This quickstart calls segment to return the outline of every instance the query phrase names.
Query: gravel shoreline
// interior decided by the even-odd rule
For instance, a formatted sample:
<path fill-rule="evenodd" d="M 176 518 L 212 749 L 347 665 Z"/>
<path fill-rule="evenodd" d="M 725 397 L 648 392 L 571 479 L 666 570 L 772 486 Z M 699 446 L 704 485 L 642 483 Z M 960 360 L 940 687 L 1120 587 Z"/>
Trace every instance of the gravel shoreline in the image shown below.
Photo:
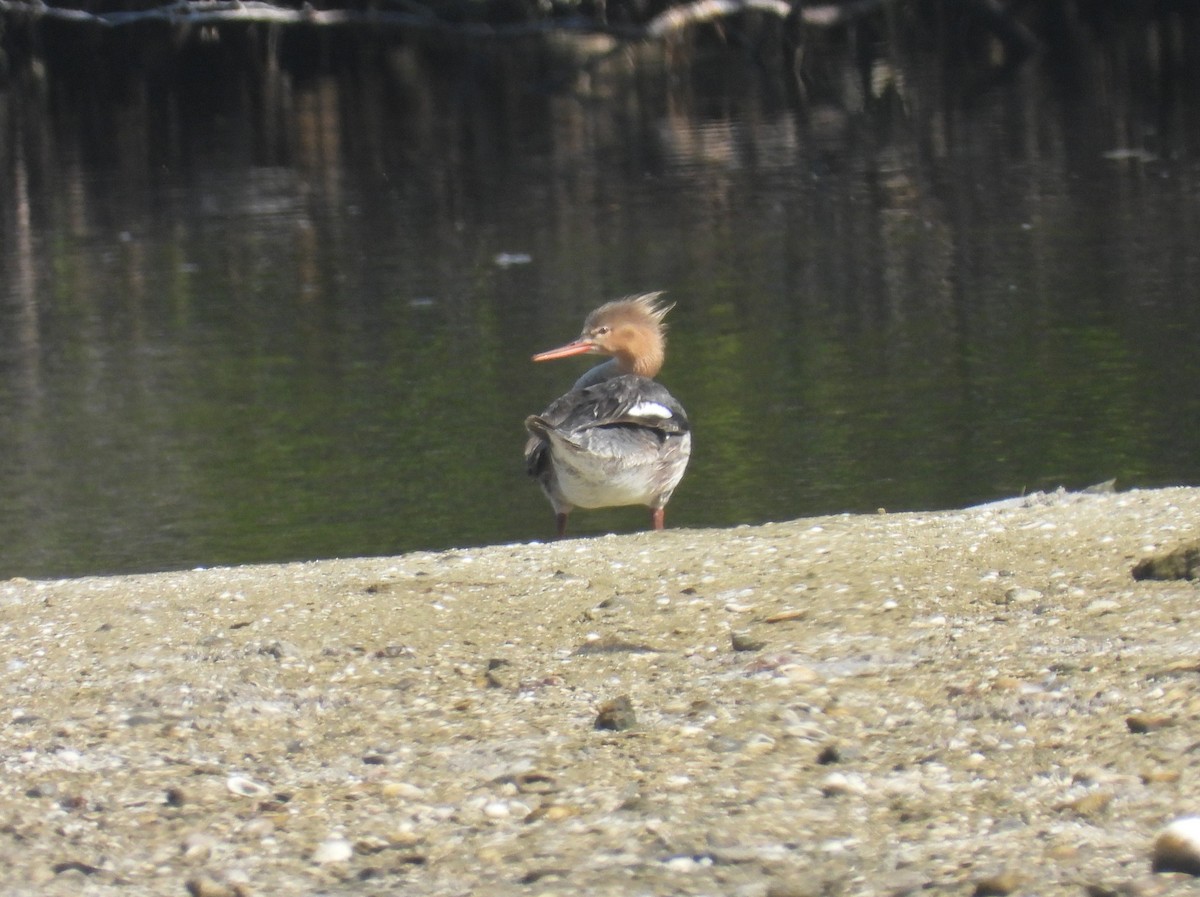
<path fill-rule="evenodd" d="M 13 895 L 533 894 L 691 895 L 1196 893 L 1191 875 L 1150 872 L 1153 838 L 1171 820 L 1200 813 L 1200 589 L 1192 580 L 1134 581 L 1136 562 L 1200 538 L 1200 488 L 1178 488 L 1099 495 L 1057 494 L 962 511 L 825 517 L 729 530 L 675 531 L 365 559 L 44 582 L 0 581 L 0 628 L 5 660 L 0 680 L 0 894 Z"/>

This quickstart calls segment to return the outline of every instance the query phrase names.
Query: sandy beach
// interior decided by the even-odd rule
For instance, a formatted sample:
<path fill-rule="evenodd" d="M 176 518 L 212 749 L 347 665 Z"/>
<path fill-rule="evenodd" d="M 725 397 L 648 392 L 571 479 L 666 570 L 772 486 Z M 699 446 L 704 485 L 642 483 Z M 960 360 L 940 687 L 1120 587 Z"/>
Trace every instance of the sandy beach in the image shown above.
<path fill-rule="evenodd" d="M 1200 489 L 1178 488 L 1092 495 L 1058 493 L 961 511 L 826 517 L 727 530 L 685 530 L 373 558 L 77 580 L 0 582 L 0 763 L 0 892 L 7 895 L 597 895 L 1136 894 L 1196 893 L 1191 875 L 1150 872 L 1153 840 L 1169 821 L 1200 812 L 1200 586 L 1190 579 L 1134 580 L 1137 562 L 1200 539 Z"/>

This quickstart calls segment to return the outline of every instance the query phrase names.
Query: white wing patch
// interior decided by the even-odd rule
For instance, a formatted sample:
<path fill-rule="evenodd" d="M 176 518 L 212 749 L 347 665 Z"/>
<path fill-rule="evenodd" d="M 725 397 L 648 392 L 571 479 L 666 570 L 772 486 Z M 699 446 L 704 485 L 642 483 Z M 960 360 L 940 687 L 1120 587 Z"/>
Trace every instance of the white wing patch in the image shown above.
<path fill-rule="evenodd" d="M 628 409 L 628 416 L 632 417 L 666 419 L 670 419 L 673 415 L 670 409 L 660 403 L 649 401 L 640 401 Z"/>

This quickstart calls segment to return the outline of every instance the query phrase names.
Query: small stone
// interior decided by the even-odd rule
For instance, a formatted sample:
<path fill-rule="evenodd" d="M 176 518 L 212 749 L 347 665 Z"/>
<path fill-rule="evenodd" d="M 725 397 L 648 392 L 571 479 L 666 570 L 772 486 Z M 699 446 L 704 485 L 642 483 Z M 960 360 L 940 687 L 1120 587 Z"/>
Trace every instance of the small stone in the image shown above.
<path fill-rule="evenodd" d="M 1149 875 L 1145 877 L 1125 880 L 1113 884 L 1099 883 L 1092 883 L 1085 885 L 1085 891 L 1088 897 L 1162 897 L 1164 892 L 1162 882 L 1155 883 Z"/>
<path fill-rule="evenodd" d="M 265 786 L 243 776 L 237 775 L 229 777 L 226 781 L 226 787 L 230 792 L 244 797 L 261 798 L 269 796 L 269 789 Z"/>
<path fill-rule="evenodd" d="M 804 618 L 808 614 L 806 610 L 789 609 L 771 615 L 765 618 L 764 623 L 772 624 L 797 620 Z"/>
<path fill-rule="evenodd" d="M 813 667 L 805 664 L 795 663 L 784 663 L 778 669 L 779 673 L 790 682 L 797 683 L 809 683 L 821 681 L 822 675 Z"/>
<path fill-rule="evenodd" d="M 744 751 L 751 754 L 764 754 L 772 752 L 776 749 L 777 744 L 776 739 L 764 733 L 754 733 L 745 740 L 743 748 Z"/>
<path fill-rule="evenodd" d="M 510 810 L 508 804 L 503 801 L 493 801 L 486 804 L 483 808 L 484 815 L 492 819 L 501 819 L 508 818 L 510 814 Z"/>
<path fill-rule="evenodd" d="M 836 744 L 828 744 L 821 748 L 816 759 L 819 765 L 827 765 L 841 763 L 843 758 L 841 750 Z"/>
<path fill-rule="evenodd" d="M 383 796 L 391 798 L 399 798 L 407 800 L 421 800 L 425 795 L 424 790 L 417 786 L 407 782 L 385 782 L 381 788 Z"/>
<path fill-rule="evenodd" d="M 547 794 L 555 792 L 560 789 L 554 777 L 545 773 L 534 771 L 517 774 L 511 779 L 518 792 L 524 794 Z"/>
<path fill-rule="evenodd" d="M 69 872 L 74 872 L 84 876 L 89 876 L 100 872 L 101 868 L 88 863 L 76 860 L 70 860 L 57 863 L 52 867 L 52 871 L 57 875 L 61 875 Z"/>
<path fill-rule="evenodd" d="M 664 862 L 664 866 L 672 872 L 689 873 L 713 865 L 712 857 L 706 856 L 697 856 L 682 855 L 667 858 Z"/>
<path fill-rule="evenodd" d="M 734 651 L 743 652 L 751 652 L 760 650 L 764 648 L 766 644 L 764 641 L 755 638 L 749 634 L 744 632 L 736 632 L 731 635 L 731 645 Z"/>
<path fill-rule="evenodd" d="M 313 852 L 311 862 L 321 865 L 348 861 L 353 856 L 354 850 L 353 846 L 348 840 L 338 837 L 327 839 L 319 844 Z"/>
<path fill-rule="evenodd" d="M 258 647 L 258 653 L 266 656 L 270 656 L 278 660 L 291 659 L 301 659 L 304 653 L 292 643 L 276 640 Z"/>
<path fill-rule="evenodd" d="M 575 649 L 572 654 L 581 656 L 588 655 L 629 653 L 634 654 L 657 653 L 657 649 L 647 644 L 631 642 L 617 637 L 605 637 L 601 638 L 590 639 Z"/>
<path fill-rule="evenodd" d="M 534 884 L 546 880 L 554 881 L 565 878 L 570 875 L 572 870 L 567 868 L 547 867 L 540 867 L 530 870 L 521 876 L 518 880 L 520 884 Z"/>
<path fill-rule="evenodd" d="M 821 791 L 825 796 L 830 797 L 845 795 L 861 795 L 866 793 L 867 789 L 866 784 L 859 775 L 848 775 L 838 772 L 834 772 L 825 777 L 821 784 Z"/>
<path fill-rule="evenodd" d="M 542 820 L 553 822 L 561 821 L 579 815 L 581 811 L 578 806 L 567 804 L 544 804 L 532 810 L 525 818 L 524 822 L 531 823 Z"/>
<path fill-rule="evenodd" d="M 1076 844 L 1058 843 L 1057 844 L 1049 845 L 1046 852 L 1048 858 L 1058 862 L 1069 862 L 1077 860 L 1081 854 L 1080 846 Z"/>
<path fill-rule="evenodd" d="M 248 820 L 240 830 L 240 834 L 243 838 L 258 839 L 264 839 L 272 836 L 277 829 L 277 815 L 275 819 L 270 815 L 260 815 Z"/>
<path fill-rule="evenodd" d="M 630 697 L 625 694 L 602 704 L 594 723 L 595 729 L 621 731 L 633 728 L 636 724 L 636 715 Z"/>
<path fill-rule="evenodd" d="M 560 821 L 577 816 L 581 813 L 580 807 L 570 804 L 554 804 L 547 808 L 542 816 L 549 821 Z"/>
<path fill-rule="evenodd" d="M 1008 589 L 1005 593 L 1005 603 L 1015 604 L 1026 603 L 1037 601 L 1043 598 L 1043 593 L 1035 589 L 1024 587 L 1016 587 Z"/>
<path fill-rule="evenodd" d="M 1024 882 L 1022 877 L 1012 871 L 1005 871 L 998 874 L 978 880 L 973 891 L 974 897 L 1004 897 L 1019 889 Z"/>
<path fill-rule="evenodd" d="M 1140 775 L 1140 779 L 1143 784 L 1174 784 L 1180 781 L 1181 775 L 1179 770 L 1163 768 L 1151 768 L 1143 771 Z"/>
<path fill-rule="evenodd" d="M 1139 581 L 1148 579 L 1161 580 L 1200 579 L 1200 541 L 1195 541 L 1181 546 L 1170 552 L 1143 559 L 1133 568 L 1132 575 L 1134 579 Z"/>
<path fill-rule="evenodd" d="M 368 834 L 355 841 L 353 846 L 356 853 L 360 855 L 367 856 L 378 854 L 395 846 L 387 838 L 376 835 L 372 835 Z"/>
<path fill-rule="evenodd" d="M 1137 734 L 1145 734 L 1175 725 L 1175 719 L 1169 715 L 1135 714 L 1126 718 L 1126 725 L 1130 732 Z"/>
<path fill-rule="evenodd" d="M 1119 610 L 1121 606 L 1118 601 L 1110 599 L 1097 599 L 1086 606 L 1085 611 L 1092 616 L 1102 616 Z"/>
<path fill-rule="evenodd" d="M 731 753 L 739 751 L 743 748 L 745 743 L 742 739 L 727 735 L 720 734 L 710 738 L 707 745 L 709 750 L 715 753 Z"/>
<path fill-rule="evenodd" d="M 385 837 L 391 847 L 395 849 L 410 849 L 420 844 L 425 840 L 425 836 L 415 830 L 407 828 L 390 831 Z"/>
<path fill-rule="evenodd" d="M 1104 812 L 1112 802 L 1114 796 L 1108 792 L 1096 791 L 1085 795 L 1079 798 L 1061 805 L 1060 809 L 1072 811 L 1080 816 L 1087 817 L 1098 815 Z"/>
<path fill-rule="evenodd" d="M 167 789 L 165 796 L 165 803 L 169 806 L 177 808 L 181 807 L 193 800 L 192 796 L 187 790 L 181 787 L 172 787 Z"/>
<path fill-rule="evenodd" d="M 212 837 L 204 833 L 193 833 L 185 837 L 180 847 L 181 853 L 185 861 L 193 863 L 205 862 L 210 858 L 216 843 Z"/>
<path fill-rule="evenodd" d="M 393 659 L 411 656 L 414 654 L 414 650 L 409 646 L 392 644 L 379 649 L 374 652 L 373 656 L 378 659 Z"/>
<path fill-rule="evenodd" d="M 35 784 L 25 791 L 25 796 L 32 798 L 42 798 L 55 797 L 59 792 L 57 784 L 50 782 Z"/>
<path fill-rule="evenodd" d="M 501 672 L 503 669 L 510 666 L 509 661 L 501 658 L 492 658 L 488 660 L 483 680 L 484 687 L 502 689 L 509 687 L 504 678 Z"/>
<path fill-rule="evenodd" d="M 185 887 L 190 897 L 237 897 L 237 890 L 206 876 L 199 876 L 186 880 Z"/>
<path fill-rule="evenodd" d="M 1171 822 L 1157 837 L 1154 843 L 1152 857 L 1152 871 L 1156 873 L 1171 872 L 1180 872 L 1200 877 L 1200 817 L 1184 817 Z"/>

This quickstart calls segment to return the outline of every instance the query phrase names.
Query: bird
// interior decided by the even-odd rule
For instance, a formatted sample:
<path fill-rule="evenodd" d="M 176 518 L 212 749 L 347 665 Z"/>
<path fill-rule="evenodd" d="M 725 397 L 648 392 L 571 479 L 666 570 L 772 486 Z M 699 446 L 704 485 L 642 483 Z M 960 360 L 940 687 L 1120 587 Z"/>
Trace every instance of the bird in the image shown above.
<path fill-rule="evenodd" d="M 565 537 L 569 513 L 577 507 L 588 509 L 644 504 L 649 507 L 653 530 L 664 529 L 665 507 L 687 468 L 692 446 L 691 426 L 684 408 L 655 378 L 665 360 L 665 316 L 675 304 L 663 304 L 661 291 L 612 300 L 595 309 L 586 318 L 580 336 L 569 344 L 533 355 L 532 361 L 539 362 L 582 355 L 608 355 L 609 359 L 585 372 L 568 392 L 551 403 L 542 413 L 525 418 L 525 426 L 530 434 L 524 450 L 527 472 L 536 480 L 554 508 L 557 538 Z"/>

